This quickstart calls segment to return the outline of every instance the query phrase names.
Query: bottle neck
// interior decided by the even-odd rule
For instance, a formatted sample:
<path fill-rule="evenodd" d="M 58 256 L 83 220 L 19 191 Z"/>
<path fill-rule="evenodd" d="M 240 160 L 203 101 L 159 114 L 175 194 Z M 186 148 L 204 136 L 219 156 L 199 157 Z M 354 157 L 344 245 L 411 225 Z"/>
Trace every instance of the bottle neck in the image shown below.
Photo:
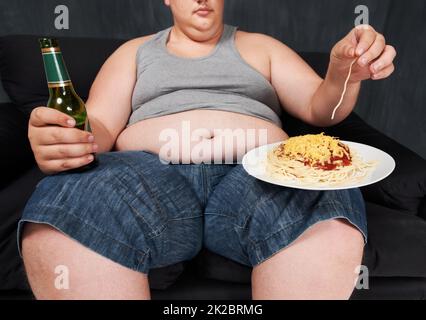
<path fill-rule="evenodd" d="M 59 47 L 52 47 L 48 48 L 43 48 L 42 51 L 44 66 L 49 89 L 62 88 L 70 87 L 72 91 L 72 83 L 63 58 L 62 53 Z"/>

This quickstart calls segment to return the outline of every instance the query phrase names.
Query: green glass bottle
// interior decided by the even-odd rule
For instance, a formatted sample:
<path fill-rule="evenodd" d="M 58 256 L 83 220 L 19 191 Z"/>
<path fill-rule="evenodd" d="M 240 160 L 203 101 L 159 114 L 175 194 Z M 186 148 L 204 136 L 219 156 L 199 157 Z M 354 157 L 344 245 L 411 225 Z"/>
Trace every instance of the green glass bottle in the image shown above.
<path fill-rule="evenodd" d="M 39 41 L 42 53 L 47 81 L 50 95 L 47 103 L 47 107 L 55 109 L 73 117 L 76 121 L 76 128 L 92 133 L 86 110 L 85 104 L 75 91 L 68 72 L 57 40 L 50 38 L 41 38 Z M 88 165 L 73 171 L 81 172 L 92 168 L 97 165 L 97 160 L 95 155 L 94 161 Z"/>

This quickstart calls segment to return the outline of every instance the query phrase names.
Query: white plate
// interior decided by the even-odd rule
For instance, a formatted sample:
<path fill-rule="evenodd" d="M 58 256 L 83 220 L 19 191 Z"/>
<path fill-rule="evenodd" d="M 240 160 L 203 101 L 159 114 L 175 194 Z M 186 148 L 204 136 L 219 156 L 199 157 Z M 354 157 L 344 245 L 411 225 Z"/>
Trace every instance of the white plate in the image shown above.
<path fill-rule="evenodd" d="M 273 144 L 260 147 L 251 151 L 244 156 L 242 163 L 244 168 L 248 173 L 250 175 L 265 182 L 285 187 L 307 190 L 340 190 L 364 187 L 370 185 L 374 184 L 388 177 L 395 170 L 396 164 L 394 159 L 386 153 L 376 148 L 362 144 L 351 142 L 341 141 L 345 144 L 348 145 L 350 149 L 355 151 L 362 159 L 362 160 L 367 162 L 372 161 L 378 162 L 377 166 L 373 169 L 371 173 L 362 180 L 355 183 L 352 182 L 339 184 L 338 186 L 318 186 L 302 184 L 295 181 L 283 181 L 269 176 L 266 172 L 266 164 L 267 154 L 282 143 Z"/>

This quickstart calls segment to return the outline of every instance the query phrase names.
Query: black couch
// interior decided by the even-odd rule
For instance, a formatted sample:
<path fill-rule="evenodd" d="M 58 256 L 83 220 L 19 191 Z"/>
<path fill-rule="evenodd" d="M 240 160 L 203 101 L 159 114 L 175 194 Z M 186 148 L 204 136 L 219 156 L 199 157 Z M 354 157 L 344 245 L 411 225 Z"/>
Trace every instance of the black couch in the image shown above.
<path fill-rule="evenodd" d="M 396 171 L 387 179 L 377 184 L 362 189 L 367 205 L 369 230 L 369 242 L 365 250 L 364 263 L 370 270 L 370 290 L 356 290 L 352 299 L 426 299 L 426 161 L 406 148 L 369 126 L 354 113 L 346 121 L 332 128 L 313 128 L 287 115 L 283 116 L 284 128 L 292 135 L 323 132 L 346 140 L 369 144 L 386 151 L 398 161 Z M 31 298 L 17 251 L 16 240 L 16 225 L 24 205 L 38 182 L 43 176 L 36 167 L 27 139 L 27 123 L 29 114 L 34 107 L 45 104 L 48 96 L 42 63 L 36 36 L 9 36 L 0 38 L 0 73 L 4 87 L 13 102 L 0 105 L 0 166 L 2 170 L 0 182 L 0 298 Z M 154 271 L 149 275 L 154 299 L 251 299 L 250 278 L 251 270 L 207 251 L 203 251 L 197 258 L 189 262 Z M 110 40 L 65 38 L 59 39 L 77 92 L 85 99 L 96 74 L 103 62 L 125 40 Z M 300 53 L 304 58 L 319 74 L 324 75 L 328 65 L 328 54 L 316 53 Z"/>

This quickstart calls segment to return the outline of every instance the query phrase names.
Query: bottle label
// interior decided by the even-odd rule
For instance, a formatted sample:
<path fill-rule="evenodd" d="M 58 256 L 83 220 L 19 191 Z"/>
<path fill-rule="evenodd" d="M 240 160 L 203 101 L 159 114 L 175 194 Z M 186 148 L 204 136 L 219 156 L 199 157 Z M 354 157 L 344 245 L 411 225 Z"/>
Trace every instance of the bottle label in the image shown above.
<path fill-rule="evenodd" d="M 59 87 L 63 87 L 71 85 L 71 80 L 63 59 L 62 54 L 59 48 L 46 48 L 41 50 L 42 52 L 46 75 L 49 88 Z"/>

